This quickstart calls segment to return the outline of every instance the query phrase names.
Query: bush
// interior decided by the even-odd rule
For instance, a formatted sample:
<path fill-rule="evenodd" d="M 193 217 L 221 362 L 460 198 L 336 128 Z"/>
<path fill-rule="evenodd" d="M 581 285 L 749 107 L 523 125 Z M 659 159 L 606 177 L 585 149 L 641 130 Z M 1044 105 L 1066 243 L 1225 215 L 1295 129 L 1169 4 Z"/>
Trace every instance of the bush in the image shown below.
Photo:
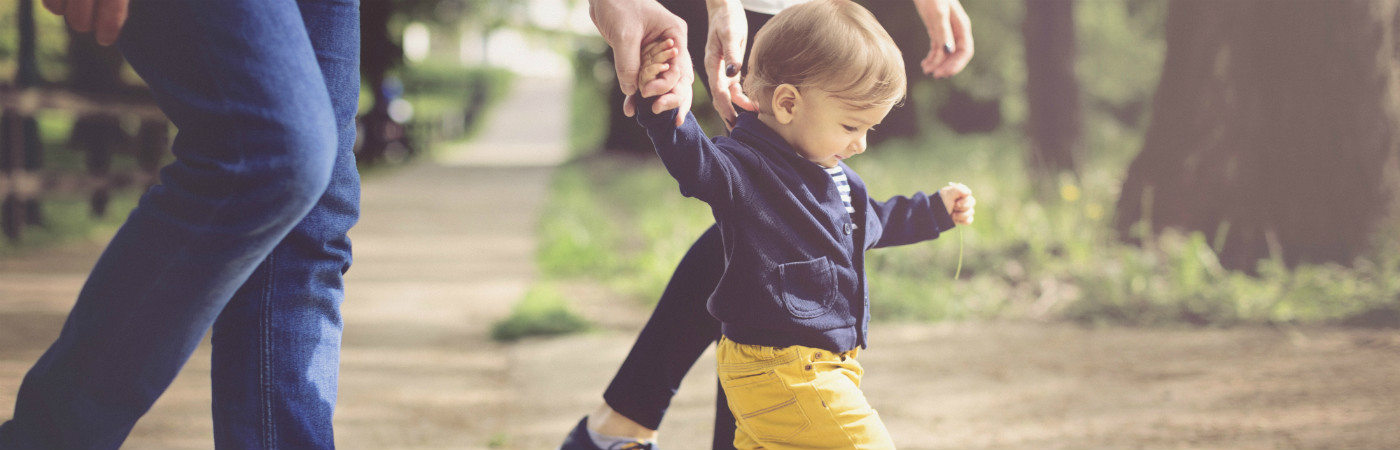
<path fill-rule="evenodd" d="M 590 328 L 588 322 L 570 309 L 566 300 L 559 292 L 549 285 L 537 285 L 532 287 L 522 300 L 514 306 L 510 315 L 505 319 L 493 325 L 491 334 L 493 339 L 502 342 L 513 342 L 527 337 L 561 335 L 584 331 Z"/>

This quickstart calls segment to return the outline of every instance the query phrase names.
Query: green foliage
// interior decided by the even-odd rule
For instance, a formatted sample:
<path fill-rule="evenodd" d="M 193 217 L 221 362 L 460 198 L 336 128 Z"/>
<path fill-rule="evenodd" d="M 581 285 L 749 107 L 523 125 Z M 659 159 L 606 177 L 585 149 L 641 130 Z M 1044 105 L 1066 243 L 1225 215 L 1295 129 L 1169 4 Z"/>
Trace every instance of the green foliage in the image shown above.
<path fill-rule="evenodd" d="M 1010 132 L 965 137 L 938 130 L 927 140 L 888 143 L 848 162 L 864 177 L 876 199 L 919 191 L 932 192 L 952 180 L 970 185 L 979 199 L 977 222 L 926 243 L 866 252 L 874 319 L 930 321 L 981 319 L 1067 320 L 1089 324 L 1169 325 L 1173 324 L 1218 325 L 1289 322 L 1342 322 L 1358 316 L 1371 317 L 1400 305 L 1400 245 L 1381 239 L 1373 256 L 1358 260 L 1353 266 L 1311 265 L 1288 269 L 1274 260 L 1261 263 L 1258 276 L 1222 270 L 1210 245 L 1201 235 L 1164 234 L 1152 237 L 1145 248 L 1119 243 L 1108 222 L 1122 172 L 1117 166 L 1091 165 L 1081 179 L 1063 178 L 1053 192 L 1041 192 L 1024 177 L 1023 138 Z M 596 157 L 561 168 L 541 228 L 542 240 L 538 258 L 546 277 L 599 279 L 631 298 L 653 303 L 690 243 L 712 222 L 702 203 L 681 197 L 664 169 L 654 162 Z M 962 278 L 954 282 L 961 238 L 964 244 Z M 1125 135 L 1116 145 L 1130 145 L 1139 138 Z"/>
<path fill-rule="evenodd" d="M 557 289 L 547 284 L 537 284 L 530 289 L 522 300 L 514 306 L 510 315 L 505 319 L 493 325 L 491 334 L 493 339 L 502 342 L 513 342 L 530 336 L 546 336 L 568 334 L 587 330 L 589 326 L 588 322 L 569 308 L 567 300 Z"/>
<path fill-rule="evenodd" d="M 926 78 L 910 81 L 934 85 L 953 85 L 979 99 L 998 99 L 1002 101 L 1001 110 L 1007 125 L 1018 127 L 1026 121 L 1027 109 L 1024 95 L 1026 82 L 1025 78 L 1026 68 L 1021 31 L 1024 9 L 1022 0 L 1002 0 L 998 1 L 962 1 L 971 21 L 975 46 L 975 55 L 961 74 L 945 80 L 933 80 Z M 923 23 L 916 18 L 911 9 L 908 19 L 896 25 L 885 23 L 886 28 L 901 26 L 910 29 L 898 43 L 905 52 L 910 48 L 926 49 L 928 45 Z"/>
<path fill-rule="evenodd" d="M 540 229 L 541 242 L 536 258 L 544 277 L 602 279 L 622 294 L 653 303 L 668 280 L 675 265 L 697 236 L 713 223 L 707 207 L 701 202 L 681 196 L 675 182 L 656 161 L 599 157 L 593 157 L 567 164 L 557 170 Z"/>
<path fill-rule="evenodd" d="M 570 103 L 570 135 L 569 150 L 572 155 L 580 155 L 598 150 L 602 146 L 608 131 L 608 102 L 611 89 L 616 89 L 614 70 L 613 65 L 605 58 L 606 44 L 601 38 L 579 38 L 578 49 L 574 54 L 574 83 L 571 90 Z"/>
<path fill-rule="evenodd" d="M 104 239 L 115 231 L 125 219 L 128 211 L 134 208 L 141 193 L 138 189 L 112 190 L 106 216 L 93 217 L 88 197 L 75 193 L 48 193 L 39 199 L 41 224 L 25 226 L 21 240 L 14 242 L 0 237 L 0 257 L 15 255 L 77 240 L 90 239 Z M 35 114 L 43 156 L 42 173 L 79 177 L 86 175 L 85 153 L 69 146 L 69 137 L 75 117 L 68 112 L 45 110 Z M 110 170 L 118 172 L 139 170 L 137 161 L 128 154 L 117 154 L 112 158 Z M 132 120 L 122 124 L 129 135 L 133 135 L 140 122 Z"/>
<path fill-rule="evenodd" d="M 1400 327 L 1400 238 L 1378 239 L 1375 252 L 1349 266 L 1309 265 L 1289 269 L 1267 260 L 1254 275 L 1222 270 L 1210 244 L 1199 235 L 1164 234 L 1146 237 L 1143 247 L 1121 244 L 1110 223 L 1126 166 L 1140 148 L 1165 50 L 1163 32 L 1167 0 L 1082 1 L 1076 7 L 1079 75 L 1084 94 L 1086 158 L 1079 174 L 1036 185 L 1025 174 L 1028 145 L 1020 130 L 1026 119 L 1022 1 L 964 2 L 975 27 L 977 55 L 963 73 L 948 80 L 911 79 L 911 93 L 925 127 L 917 140 L 884 143 L 851 162 L 877 199 L 919 191 L 932 192 L 952 180 L 970 185 L 979 199 L 977 221 L 931 242 L 867 252 L 873 316 L 877 319 L 927 321 L 1004 318 L 1073 321 L 1090 324 L 1166 325 L 1171 324 L 1220 325 L 1290 322 L 1384 323 Z M 632 298 L 654 302 L 689 244 L 712 222 L 705 205 L 679 196 L 674 183 L 657 163 L 594 157 L 561 168 L 543 224 L 539 260 L 546 278 L 597 278 Z M 981 99 L 999 99 L 1006 127 L 984 135 L 956 135 L 936 122 L 934 112 L 952 86 Z M 875 12 L 905 51 L 927 51 L 923 24 L 896 4 Z M 601 139 L 598 103 L 614 85 L 607 76 L 601 87 L 575 96 L 575 135 L 584 143 Z M 1400 237 L 1400 222 L 1379 235 Z M 953 279 L 961 253 L 963 266 L 960 280 Z"/>
<path fill-rule="evenodd" d="M 1290 270 L 1276 260 L 1261 261 L 1257 276 L 1223 270 L 1211 249 L 1200 232 L 1186 236 L 1170 233 L 1157 237 L 1147 249 L 1123 247 L 1107 249 L 1101 267 L 1084 269 L 1067 275 L 1083 290 L 1082 297 L 1064 312 L 1065 317 L 1082 322 L 1151 325 L 1182 322 L 1197 325 L 1227 325 L 1243 323 L 1302 322 L 1343 322 L 1350 318 L 1400 305 L 1400 284 L 1395 281 L 1400 258 L 1393 254 L 1359 259 L 1351 268 L 1333 264 L 1299 266 Z"/>
<path fill-rule="evenodd" d="M 134 190 L 113 191 L 108 208 L 108 214 L 103 217 L 93 217 L 89 205 L 88 198 L 72 196 L 46 196 L 40 202 L 43 220 L 41 225 L 24 227 L 22 239 L 15 243 L 0 236 L 0 257 L 18 256 L 28 252 L 40 250 L 64 243 L 87 239 L 100 241 L 108 239 L 126 219 L 127 213 L 135 207 L 140 194 Z"/>
<path fill-rule="evenodd" d="M 506 69 L 487 67 L 468 67 L 452 62 L 432 59 L 397 69 L 397 73 L 404 85 L 404 97 L 413 107 L 414 114 L 409 124 L 413 139 L 421 148 L 431 149 L 440 147 L 436 143 L 442 141 L 465 141 L 475 137 L 485 122 L 486 116 L 493 107 L 504 99 L 515 79 L 515 75 Z M 363 91 L 360 100 L 362 113 L 369 107 L 373 97 L 368 91 Z M 448 123 L 463 124 L 459 132 L 447 132 Z"/>
<path fill-rule="evenodd" d="M 68 36 L 64 19 L 48 12 L 42 5 L 42 0 L 34 0 L 34 16 L 36 27 L 36 56 L 41 79 L 48 81 L 60 81 L 66 79 L 68 70 L 66 59 Z M 12 82 L 18 63 L 18 0 L 0 0 L 0 41 L 0 79 L 7 83 Z"/>

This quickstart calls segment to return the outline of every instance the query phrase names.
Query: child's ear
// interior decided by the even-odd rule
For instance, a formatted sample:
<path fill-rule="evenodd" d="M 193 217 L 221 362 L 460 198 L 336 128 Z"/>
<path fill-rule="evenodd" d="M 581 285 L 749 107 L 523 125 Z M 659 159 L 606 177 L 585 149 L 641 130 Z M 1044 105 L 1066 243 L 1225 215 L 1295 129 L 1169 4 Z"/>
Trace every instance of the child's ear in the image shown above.
<path fill-rule="evenodd" d="M 772 104 L 775 116 L 778 122 L 785 125 L 792 121 L 796 111 L 800 107 L 802 102 L 802 98 L 800 93 L 796 87 L 790 84 L 783 84 L 775 88 L 772 99 Z"/>

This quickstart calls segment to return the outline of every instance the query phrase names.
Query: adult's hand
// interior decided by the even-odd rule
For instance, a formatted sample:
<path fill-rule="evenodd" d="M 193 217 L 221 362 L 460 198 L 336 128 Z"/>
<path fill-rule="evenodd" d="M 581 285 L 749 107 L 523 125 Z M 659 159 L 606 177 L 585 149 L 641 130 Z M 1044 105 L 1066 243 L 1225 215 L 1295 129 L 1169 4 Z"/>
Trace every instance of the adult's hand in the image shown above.
<path fill-rule="evenodd" d="M 738 112 L 735 108 L 736 103 L 740 108 L 756 112 L 757 106 L 743 91 L 740 83 L 748 32 L 745 12 L 741 3 L 737 0 L 706 0 L 707 8 L 709 14 L 707 39 L 704 58 L 705 70 L 709 80 L 713 106 L 725 123 L 726 128 L 732 129 L 736 123 Z"/>
<path fill-rule="evenodd" d="M 590 15 L 597 28 L 613 50 L 619 88 L 627 95 L 624 105 L 624 113 L 629 117 L 635 114 L 636 94 L 645 97 L 659 96 L 653 106 L 653 113 L 677 108 L 677 127 L 681 124 L 692 103 L 691 84 L 695 78 L 686 45 L 687 30 L 685 22 L 667 10 L 654 0 L 590 0 Z M 649 43 L 670 38 L 674 41 L 679 52 L 662 76 L 652 80 L 641 86 L 637 86 L 642 46 Z"/>
<path fill-rule="evenodd" d="M 78 32 L 96 32 L 96 41 L 101 45 L 111 45 L 116 41 L 127 17 L 128 5 L 128 0 L 43 0 L 43 5 L 51 12 L 57 15 L 64 16 L 69 27 Z"/>
<path fill-rule="evenodd" d="M 959 0 L 913 0 L 916 8 L 929 33 L 930 41 L 930 53 L 920 63 L 924 73 L 939 78 L 950 77 L 962 71 L 973 56 L 974 48 L 970 20 Z"/>

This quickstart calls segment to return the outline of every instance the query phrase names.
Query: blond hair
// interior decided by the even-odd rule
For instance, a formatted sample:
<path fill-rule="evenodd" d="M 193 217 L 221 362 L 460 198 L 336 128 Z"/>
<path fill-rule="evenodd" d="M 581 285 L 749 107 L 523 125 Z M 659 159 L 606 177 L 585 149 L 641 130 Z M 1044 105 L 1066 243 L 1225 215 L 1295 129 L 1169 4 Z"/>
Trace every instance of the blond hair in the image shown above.
<path fill-rule="evenodd" d="M 757 34 L 750 54 L 749 71 L 743 82 L 746 95 L 758 102 L 761 112 L 771 113 L 771 100 L 775 89 L 782 84 L 792 84 L 800 89 L 810 87 L 820 89 L 856 108 L 864 109 L 898 104 L 905 97 L 906 83 L 903 59 L 893 40 L 868 10 L 848 0 L 815 0 L 787 8 L 772 18 Z"/>

